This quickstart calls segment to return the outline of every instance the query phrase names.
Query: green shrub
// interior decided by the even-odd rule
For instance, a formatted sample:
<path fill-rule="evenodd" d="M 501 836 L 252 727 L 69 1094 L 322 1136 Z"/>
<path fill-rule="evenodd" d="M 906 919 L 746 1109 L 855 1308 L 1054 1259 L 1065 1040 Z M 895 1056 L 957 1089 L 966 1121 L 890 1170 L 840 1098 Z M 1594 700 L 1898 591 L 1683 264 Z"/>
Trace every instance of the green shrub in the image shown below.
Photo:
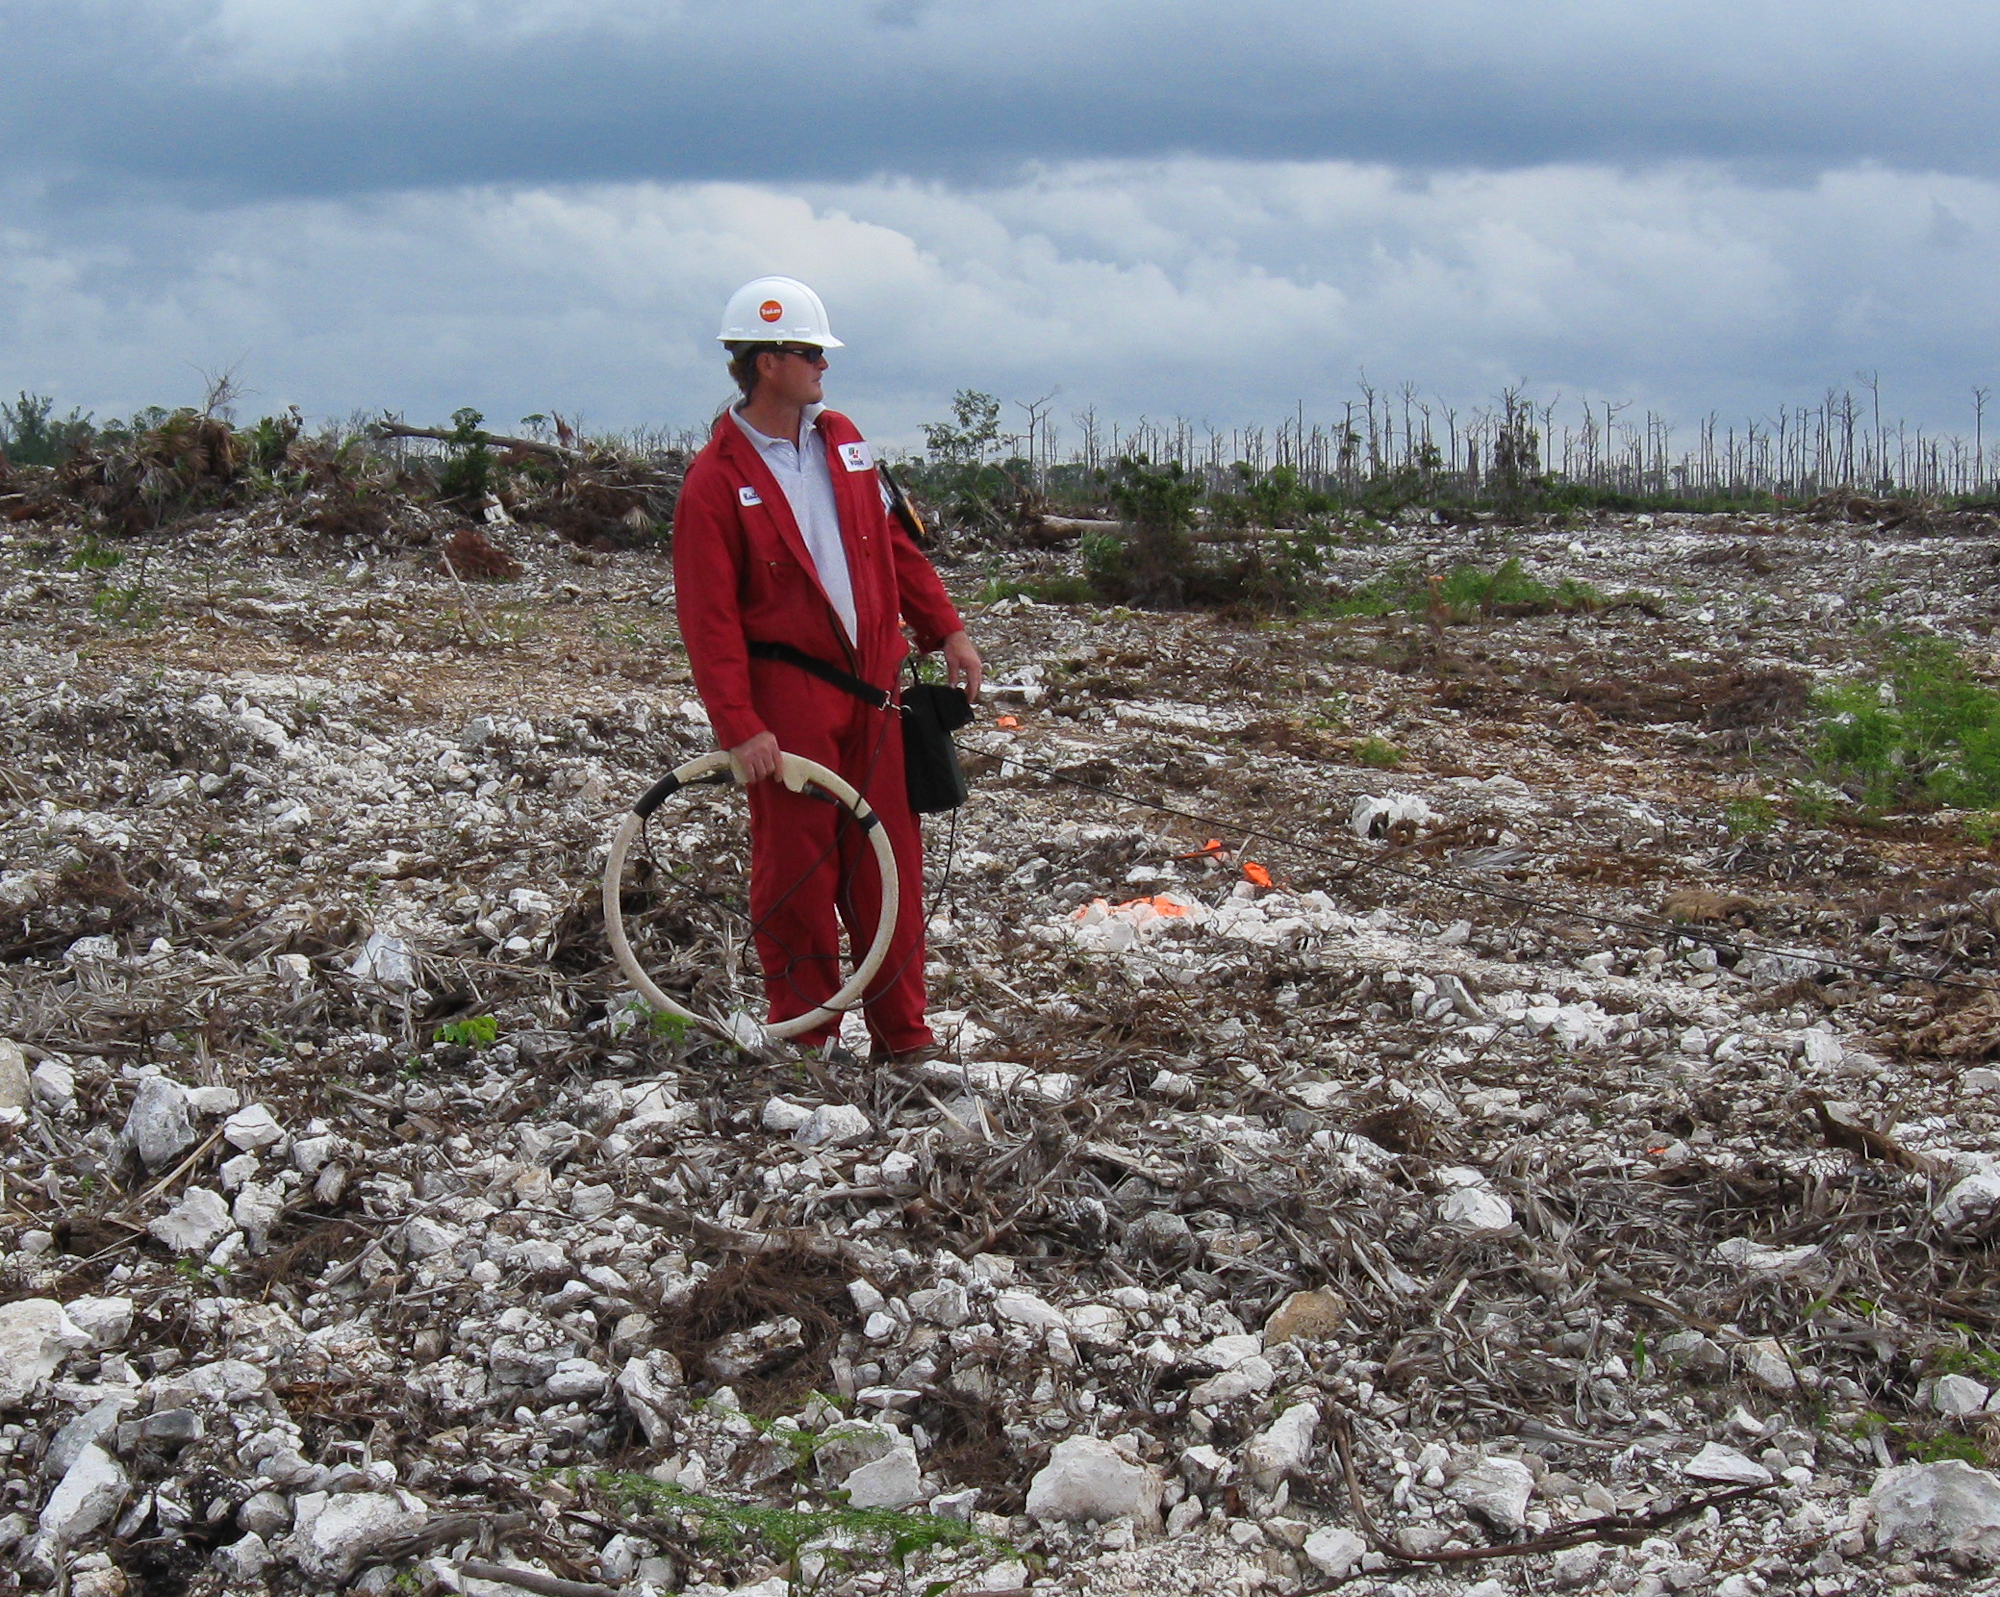
<path fill-rule="evenodd" d="M 1940 639 L 1904 639 L 1896 643 L 1881 678 L 1844 684 L 1821 693 L 1817 702 L 1823 717 L 1815 755 L 1827 778 L 1863 804 L 1879 808 L 1921 797 L 1960 809 L 2000 808 L 2000 695 L 1973 676 L 1955 645 Z"/>
<path fill-rule="evenodd" d="M 482 502 L 490 490 L 495 460 L 488 446 L 488 434 L 481 430 L 482 413 L 467 406 L 453 413 L 453 435 L 449 443 L 455 452 L 439 473 L 438 490 L 440 498 L 465 500 L 475 503 Z"/>
<path fill-rule="evenodd" d="M 96 431 L 89 417 L 73 409 L 67 418 L 54 418 L 52 397 L 21 392 L 15 403 L 0 402 L 0 450 L 15 465 L 57 465 L 90 442 Z"/>
<path fill-rule="evenodd" d="M 1759 834 L 1770 830 L 1776 825 L 1779 818 L 1776 805 L 1769 799 L 1759 796 L 1752 796 L 1733 800 L 1724 808 L 1724 823 L 1733 836 L 1743 836 Z"/>
<path fill-rule="evenodd" d="M 438 1043 L 471 1048 L 477 1050 L 491 1046 L 497 1042 L 499 1034 L 498 1020 L 490 1015 L 475 1015 L 443 1023 L 435 1030 L 433 1040 Z"/>
<path fill-rule="evenodd" d="M 1106 490 L 1125 523 L 1119 532 L 1086 536 L 1082 549 L 1085 571 L 1093 594 L 1105 600 L 1173 609 L 1203 594 L 1191 536 L 1202 488 L 1177 462 L 1155 470 L 1144 456 L 1124 459 L 1106 478 Z"/>
<path fill-rule="evenodd" d="M 603 1470 L 569 1477 L 621 1505 L 678 1517 L 695 1540 L 715 1553 L 740 1556 L 754 1550 L 783 1564 L 796 1580 L 802 1554 L 812 1550 L 825 1558 L 830 1569 L 845 1572 L 884 1557 L 900 1570 L 910 1557 L 942 1548 L 974 1545 L 1011 1550 L 960 1521 L 929 1514 L 877 1508 L 784 1506 L 733 1501 L 665 1484 L 640 1473 Z"/>

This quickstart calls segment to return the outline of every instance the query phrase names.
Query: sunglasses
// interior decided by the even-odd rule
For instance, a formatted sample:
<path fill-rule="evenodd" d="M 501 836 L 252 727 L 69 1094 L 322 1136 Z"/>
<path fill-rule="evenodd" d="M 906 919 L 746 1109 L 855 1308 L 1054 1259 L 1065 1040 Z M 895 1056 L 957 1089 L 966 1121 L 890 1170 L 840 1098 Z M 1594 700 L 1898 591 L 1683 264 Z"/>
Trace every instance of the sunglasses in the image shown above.
<path fill-rule="evenodd" d="M 827 355 L 825 350 L 817 347 L 802 347 L 778 345 L 773 347 L 771 352 L 783 355 L 793 355 L 813 365 L 823 365 L 827 363 Z"/>

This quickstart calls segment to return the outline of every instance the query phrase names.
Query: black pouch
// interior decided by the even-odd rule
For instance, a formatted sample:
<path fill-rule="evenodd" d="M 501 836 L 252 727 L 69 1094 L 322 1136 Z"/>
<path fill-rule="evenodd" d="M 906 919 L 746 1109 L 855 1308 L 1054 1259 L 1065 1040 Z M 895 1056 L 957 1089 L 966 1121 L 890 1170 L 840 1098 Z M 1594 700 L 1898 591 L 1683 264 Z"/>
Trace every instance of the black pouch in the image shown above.
<path fill-rule="evenodd" d="M 968 788 L 951 734 L 973 720 L 973 709 L 962 688 L 918 681 L 904 690 L 901 706 L 906 782 L 911 808 L 918 813 L 939 813 L 959 807 L 968 797 Z"/>

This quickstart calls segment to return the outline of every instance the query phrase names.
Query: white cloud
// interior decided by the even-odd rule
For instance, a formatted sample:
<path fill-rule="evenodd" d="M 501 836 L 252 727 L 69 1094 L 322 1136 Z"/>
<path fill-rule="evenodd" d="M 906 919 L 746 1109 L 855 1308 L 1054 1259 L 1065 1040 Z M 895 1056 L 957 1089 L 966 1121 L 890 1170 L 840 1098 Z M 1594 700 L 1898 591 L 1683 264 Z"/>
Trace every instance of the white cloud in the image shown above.
<path fill-rule="evenodd" d="M 259 404 L 337 415 L 371 404 L 432 418 L 471 403 L 500 423 L 553 406 L 610 426 L 696 422 L 725 393 L 713 322 L 730 287 L 761 270 L 792 271 L 819 286 L 849 347 L 835 363 L 832 390 L 878 438 L 911 444 L 959 385 L 1026 399 L 1061 385 L 1058 412 L 1095 402 L 1101 412 L 1267 425 L 1302 401 L 1311 415 L 1337 415 L 1358 370 L 1466 405 L 1487 402 L 1503 383 L 1627 398 L 1688 418 L 1712 408 L 1760 414 L 1877 368 L 1888 400 L 1913 420 L 1961 426 L 1967 388 L 2000 368 L 2000 326 L 1987 265 L 2000 238 L 2000 184 L 1858 166 L 1794 187 L 1757 186 L 1715 168 L 1559 166 L 1424 175 L 1344 162 L 1278 164 L 1187 160 L 1057 165 L 984 190 L 890 179 L 789 190 L 752 184 L 630 184 L 415 191 L 364 200 L 282 200 L 203 210 L 163 203 L 93 212 L 23 201 L 0 240 L 0 388 L 29 387 L 108 413 L 191 396 L 201 369 L 238 360 Z"/>

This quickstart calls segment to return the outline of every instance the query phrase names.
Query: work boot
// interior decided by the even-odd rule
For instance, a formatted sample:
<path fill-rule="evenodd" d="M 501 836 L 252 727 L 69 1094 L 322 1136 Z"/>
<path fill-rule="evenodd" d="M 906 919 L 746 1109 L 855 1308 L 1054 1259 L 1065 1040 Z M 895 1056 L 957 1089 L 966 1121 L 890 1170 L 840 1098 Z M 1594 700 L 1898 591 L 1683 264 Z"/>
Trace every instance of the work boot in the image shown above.
<path fill-rule="evenodd" d="M 946 1057 L 946 1049 L 941 1045 L 934 1043 L 899 1051 L 890 1049 L 878 1043 L 870 1047 L 869 1064 L 876 1067 L 888 1066 L 902 1068 L 913 1067 Z"/>

